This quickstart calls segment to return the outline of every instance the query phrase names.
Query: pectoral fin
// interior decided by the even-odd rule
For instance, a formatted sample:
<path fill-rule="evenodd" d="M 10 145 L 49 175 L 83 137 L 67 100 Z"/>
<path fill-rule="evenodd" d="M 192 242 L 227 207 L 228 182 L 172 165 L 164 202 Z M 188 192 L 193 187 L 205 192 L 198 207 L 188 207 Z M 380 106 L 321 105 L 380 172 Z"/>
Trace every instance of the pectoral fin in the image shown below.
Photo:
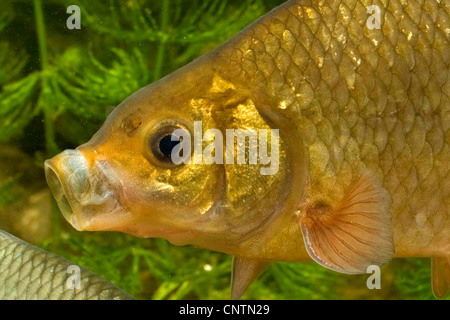
<path fill-rule="evenodd" d="M 444 298 L 449 291 L 450 287 L 450 258 L 448 259 L 445 257 L 432 257 L 432 286 L 434 295 L 438 298 Z"/>
<path fill-rule="evenodd" d="M 254 281 L 266 270 L 270 263 L 268 262 L 261 261 L 242 258 L 234 257 L 233 260 L 232 274 L 231 285 L 231 299 L 235 300 L 240 298 L 251 283 Z"/>
<path fill-rule="evenodd" d="M 358 177 L 342 199 L 336 203 L 315 202 L 308 204 L 303 208 L 300 223 L 306 248 L 312 259 L 323 266 L 342 273 L 352 274 L 365 273 L 370 265 L 381 265 L 387 262 L 392 258 L 394 253 L 393 236 L 391 226 L 391 216 L 390 209 L 391 199 L 388 193 L 371 172 L 364 172 Z"/>

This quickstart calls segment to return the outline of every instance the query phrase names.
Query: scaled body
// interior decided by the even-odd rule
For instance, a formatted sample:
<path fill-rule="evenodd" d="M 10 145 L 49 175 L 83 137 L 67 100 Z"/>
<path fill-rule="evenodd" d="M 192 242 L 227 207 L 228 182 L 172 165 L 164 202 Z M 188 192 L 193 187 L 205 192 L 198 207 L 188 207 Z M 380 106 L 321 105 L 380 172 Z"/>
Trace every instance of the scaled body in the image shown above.
<path fill-rule="evenodd" d="M 9 234 L 4 231 L 0 230 L 0 300 L 128 300 L 133 298 L 127 294 L 102 278 L 83 268 L 80 268 L 80 288 L 69 288 L 67 282 L 74 274 L 71 268 L 72 263 L 54 254 L 31 245 Z"/>
<path fill-rule="evenodd" d="M 369 29 L 366 24 L 371 14 L 366 11 L 373 1 L 337 1 L 304 0 L 288 2 L 257 21 L 227 43 L 167 77 L 140 90 L 117 107 L 91 141 L 74 151 L 67 151 L 46 163 L 47 178 L 68 220 L 79 230 L 110 230 L 121 231 L 144 237 L 163 237 L 176 244 L 192 244 L 237 256 L 234 265 L 233 292 L 235 298 L 263 271 L 270 261 L 302 261 L 312 259 L 326 267 L 343 273 L 364 273 L 369 265 L 380 265 L 395 257 L 429 256 L 434 258 L 433 277 L 435 294 L 442 296 L 449 287 L 450 221 L 450 129 L 449 69 L 450 61 L 450 1 L 379 1 L 381 29 Z M 260 175 L 261 164 L 248 165 L 198 164 L 173 165 L 161 149 L 163 138 L 172 135 L 175 129 L 193 132 L 194 121 L 202 121 L 204 131 L 212 129 L 280 129 L 279 169 L 275 175 Z"/>

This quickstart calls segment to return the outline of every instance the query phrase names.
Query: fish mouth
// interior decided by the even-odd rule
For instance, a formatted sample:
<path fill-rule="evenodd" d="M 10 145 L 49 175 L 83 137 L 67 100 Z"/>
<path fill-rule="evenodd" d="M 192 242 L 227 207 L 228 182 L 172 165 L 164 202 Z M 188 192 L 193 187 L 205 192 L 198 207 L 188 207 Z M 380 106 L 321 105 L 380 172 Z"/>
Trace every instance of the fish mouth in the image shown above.
<path fill-rule="evenodd" d="M 124 210 L 120 204 L 120 191 L 122 188 L 122 183 L 113 169 L 106 160 L 94 161 L 91 167 L 81 151 L 77 150 L 66 150 L 51 159 L 45 161 L 45 174 L 47 182 L 64 217 L 73 227 L 79 231 L 88 230 L 110 230 L 121 225 L 130 215 Z"/>

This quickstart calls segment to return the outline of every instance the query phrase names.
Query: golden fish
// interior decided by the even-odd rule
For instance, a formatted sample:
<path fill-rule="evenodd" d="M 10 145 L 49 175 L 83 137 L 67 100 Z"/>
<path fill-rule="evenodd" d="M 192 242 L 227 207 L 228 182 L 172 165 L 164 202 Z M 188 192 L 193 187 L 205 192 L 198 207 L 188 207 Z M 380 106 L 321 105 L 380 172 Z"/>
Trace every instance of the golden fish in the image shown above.
<path fill-rule="evenodd" d="M 223 45 L 163 79 L 136 92 L 113 111 L 97 134 L 87 143 L 74 150 L 67 150 L 46 163 L 46 177 L 65 217 L 78 230 L 105 230 L 126 232 L 141 237 L 162 237 L 178 245 L 190 244 L 234 255 L 232 297 L 237 299 L 271 261 L 315 261 L 325 267 L 344 273 L 365 273 L 369 266 L 384 264 L 394 257 L 433 257 L 433 290 L 438 297 L 446 295 L 450 282 L 450 78 L 450 0 L 375 1 L 367 0 L 299 0 L 289 1 L 260 19 Z M 251 145 L 252 141 L 228 144 L 221 150 L 216 142 L 232 129 L 267 134 L 273 142 L 279 132 L 277 144 L 270 148 L 278 161 L 271 175 L 262 173 L 270 164 L 259 160 L 243 164 L 219 161 L 220 155 L 238 153 L 237 148 Z M 177 145 L 180 157 L 201 159 L 178 164 L 172 160 Z M 194 136 L 194 144 L 182 138 Z"/>

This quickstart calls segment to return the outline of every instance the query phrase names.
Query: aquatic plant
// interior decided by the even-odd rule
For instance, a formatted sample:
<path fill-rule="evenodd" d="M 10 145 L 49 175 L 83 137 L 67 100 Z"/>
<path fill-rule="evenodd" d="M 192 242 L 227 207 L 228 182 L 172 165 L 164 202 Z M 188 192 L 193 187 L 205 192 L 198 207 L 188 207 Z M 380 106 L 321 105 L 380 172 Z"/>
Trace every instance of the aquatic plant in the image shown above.
<path fill-rule="evenodd" d="M 96 132 L 106 116 L 106 109 L 117 105 L 134 91 L 182 66 L 220 44 L 283 0 L 124 0 L 93 1 L 67 0 L 7 0 L 0 3 L 0 143 L 19 149 L 34 159 L 33 165 L 42 169 L 43 160 L 67 148 L 72 148 L 86 141 Z M 160 239 L 139 239 L 116 233 L 80 233 L 75 231 L 63 220 L 57 207 L 53 204 L 53 235 L 40 245 L 98 273 L 138 298 L 153 299 L 228 299 L 231 258 L 223 254 L 187 247 L 175 247 Z M 428 261 L 410 259 L 383 269 L 383 283 L 389 287 L 385 290 L 369 292 L 365 286 L 366 276 L 351 277 L 338 274 L 311 263 L 276 263 L 249 289 L 244 298 L 264 299 L 389 298 L 431 298 Z M 0 207 L 5 212 L 0 219 L 8 219 L 10 204 L 21 200 L 26 192 L 36 185 L 46 187 L 43 174 L 28 182 L 17 170 L 9 170 L 2 161 L 5 173 L 0 175 Z M 77 5 L 81 8 L 82 30 L 67 30 L 66 24 L 68 5 Z"/>

